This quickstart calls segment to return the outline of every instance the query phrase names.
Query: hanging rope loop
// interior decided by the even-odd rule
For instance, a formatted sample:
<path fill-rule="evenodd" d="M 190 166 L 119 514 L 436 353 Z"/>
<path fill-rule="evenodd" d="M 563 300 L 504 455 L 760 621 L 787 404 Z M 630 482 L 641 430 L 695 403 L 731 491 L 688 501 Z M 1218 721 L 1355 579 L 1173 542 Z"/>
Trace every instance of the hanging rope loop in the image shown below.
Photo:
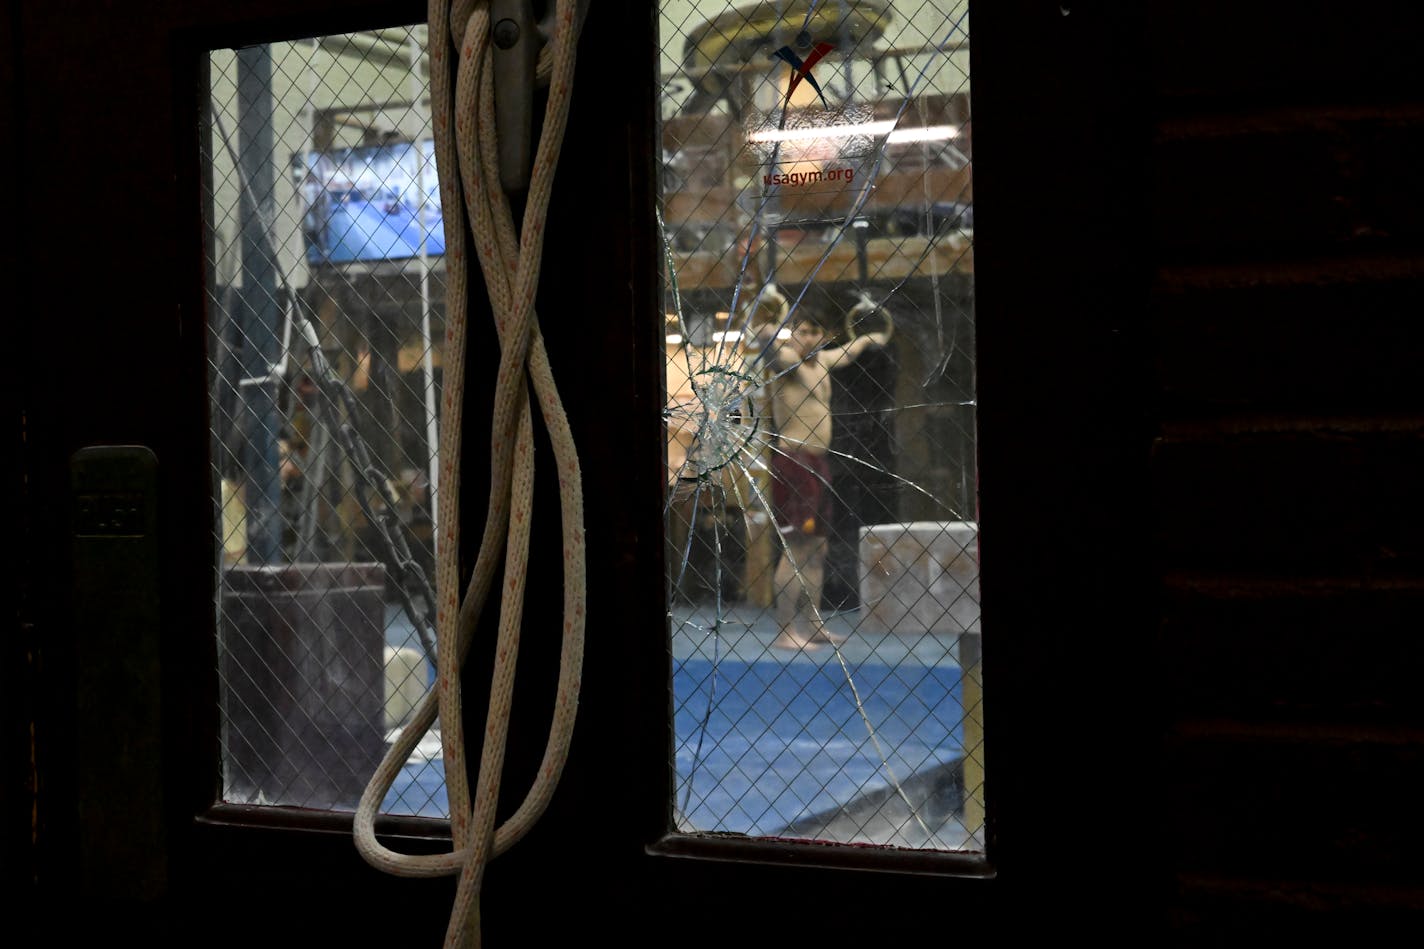
<path fill-rule="evenodd" d="M 478 899 L 486 863 L 525 835 L 548 806 L 567 758 L 580 686 L 585 621 L 585 554 L 580 466 L 573 438 L 553 376 L 534 307 L 550 193 L 567 119 L 581 18 L 575 0 L 558 1 L 548 44 L 538 58 L 538 74 L 548 76 L 550 90 L 520 229 L 516 231 L 509 200 L 501 185 L 489 0 L 430 0 L 429 28 L 432 116 L 446 234 L 447 309 L 446 374 L 440 444 L 437 562 L 438 681 L 382 762 L 360 802 L 354 826 L 357 848 L 374 867 L 402 876 L 460 875 L 445 946 L 478 946 Z M 514 673 L 520 638 L 532 515 L 535 404 L 551 442 L 560 492 L 564 574 L 562 644 L 554 713 L 540 768 L 520 807 L 496 828 L 494 818 L 508 729 Z M 462 596 L 459 584 L 459 497 L 468 279 L 465 223 L 470 227 L 499 337 L 501 356 L 495 383 L 489 456 L 491 492 L 476 563 Z M 374 837 L 375 814 L 413 750 L 439 715 L 454 848 L 449 854 L 409 855 L 387 849 Z M 503 569 L 490 696 L 475 788 L 468 783 L 460 673 L 501 562 Z"/>

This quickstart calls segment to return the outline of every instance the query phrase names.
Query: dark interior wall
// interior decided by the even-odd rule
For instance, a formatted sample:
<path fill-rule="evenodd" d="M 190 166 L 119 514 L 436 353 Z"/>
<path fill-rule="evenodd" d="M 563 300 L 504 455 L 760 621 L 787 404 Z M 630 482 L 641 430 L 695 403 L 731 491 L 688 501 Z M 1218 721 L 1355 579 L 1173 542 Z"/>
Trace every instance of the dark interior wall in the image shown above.
<path fill-rule="evenodd" d="M 1152 96 L 1151 198 L 1152 288 L 1145 306 L 1161 426 L 1151 451 L 1153 551 L 1161 593 L 1159 636 L 1168 729 L 1163 756 L 1168 850 L 1175 880 L 1171 919 L 1185 933 L 1200 933 L 1255 922 L 1319 936 L 1322 927 L 1357 933 L 1424 907 L 1417 795 L 1421 770 L 1419 664 L 1424 613 L 1424 389 L 1421 384 L 1424 205 L 1424 84 L 1416 44 L 1424 15 L 1411 5 L 1371 0 L 1357 4 L 1160 2 L 1149 5 L 1145 58 Z"/>

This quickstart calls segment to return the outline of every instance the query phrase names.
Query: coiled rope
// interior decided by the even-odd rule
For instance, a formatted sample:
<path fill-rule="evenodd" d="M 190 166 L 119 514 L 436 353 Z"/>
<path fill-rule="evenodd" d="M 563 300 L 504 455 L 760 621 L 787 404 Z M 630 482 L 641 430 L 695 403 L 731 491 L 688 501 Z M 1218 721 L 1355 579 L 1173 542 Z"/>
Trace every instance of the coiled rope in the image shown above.
<path fill-rule="evenodd" d="M 516 232 L 509 200 L 500 186 L 488 0 L 430 0 L 428 35 L 435 147 L 446 228 L 447 294 L 446 372 L 440 450 L 439 537 L 437 555 L 438 684 L 389 750 L 365 791 L 355 817 L 356 848 L 373 867 L 404 877 L 460 876 L 444 946 L 479 946 L 479 894 L 487 862 L 523 837 L 547 808 L 567 758 L 579 693 L 584 639 L 585 555 L 580 467 L 572 434 L 555 385 L 534 307 L 551 186 L 566 124 L 581 19 L 575 0 L 558 0 L 550 41 L 539 56 L 538 75 L 549 79 L 549 95 L 520 232 Z M 560 485 L 564 575 L 562 646 L 554 715 L 540 768 L 523 802 L 505 823 L 495 828 L 494 818 L 507 735 L 526 579 L 534 469 L 531 384 L 552 446 Z M 459 493 L 468 275 L 462 207 L 468 217 L 499 336 L 501 358 L 496 380 L 490 450 L 491 495 L 480 547 L 470 582 L 460 597 L 458 569 Z M 376 840 L 375 814 L 413 750 L 439 714 L 454 850 L 440 855 L 412 855 L 391 851 Z M 494 582 L 502 544 L 504 565 L 492 682 L 477 782 L 472 795 L 466 775 L 460 674 L 475 628 Z"/>

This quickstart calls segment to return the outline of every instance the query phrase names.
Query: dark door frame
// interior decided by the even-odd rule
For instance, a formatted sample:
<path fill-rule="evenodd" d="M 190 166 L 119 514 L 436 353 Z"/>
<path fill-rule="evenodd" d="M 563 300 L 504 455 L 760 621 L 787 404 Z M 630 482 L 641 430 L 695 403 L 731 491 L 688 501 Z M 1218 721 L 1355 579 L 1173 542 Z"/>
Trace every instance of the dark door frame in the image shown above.
<path fill-rule="evenodd" d="M 1085 920 L 1098 931 L 1141 926 L 1156 917 L 1165 888 L 1155 794 L 1160 729 L 1145 700 L 1158 678 L 1147 545 L 1146 465 L 1154 415 L 1142 325 L 1147 131 L 1136 97 L 1141 22 L 1113 11 L 1023 0 L 975 4 L 973 21 L 979 429 L 990 865 L 834 848 L 728 843 L 673 857 L 648 852 L 668 832 L 670 722 L 661 556 L 662 336 L 653 211 L 656 191 L 655 9 L 649 4 L 593 0 L 552 215 L 539 308 L 555 370 L 585 454 L 590 560 L 589 647 L 575 749 L 556 801 L 539 829 L 490 869 L 484 926 L 491 945 L 514 944 L 522 931 L 711 943 L 997 933 L 1048 918 Z M 33 768 L 23 728 L 6 728 L 6 749 L 28 760 L 6 770 L 6 840 L 34 835 L 23 885 L 60 916 L 35 915 L 35 923 L 212 943 L 433 945 L 444 925 L 450 882 L 390 880 L 362 864 L 349 841 L 349 817 L 281 809 L 216 807 L 217 706 L 207 429 L 202 182 L 197 146 L 206 92 L 201 67 L 206 49 L 422 21 L 424 5 L 404 0 L 254 0 L 222 5 L 152 3 L 87 8 L 39 4 L 12 7 L 15 111 L 25 240 L 18 259 L 26 565 L 20 628 L 4 687 L 33 699 L 34 710 L 5 708 L 34 722 Z M 156 663 L 114 694 L 159 696 L 159 734 L 131 735 L 123 715 L 79 714 L 75 684 L 120 668 L 133 643 L 78 634 L 68 524 L 68 458 L 85 444 L 146 444 L 159 456 Z M 528 614 L 506 786 L 515 801 L 537 763 L 558 644 L 538 632 L 558 626 L 537 588 Z M 118 782 L 159 773 L 162 792 L 143 801 L 79 798 L 80 775 Z M 122 881 L 144 867 L 162 881 L 156 890 L 75 922 L 74 904 L 123 896 Z M 537 524 L 532 575 L 555 578 L 556 517 Z M 79 870 L 96 827 L 123 860 L 86 879 Z M 437 826 L 394 821 L 387 828 L 414 850 L 441 847 Z M 67 756 L 81 735 L 127 748 L 95 762 Z M 160 839 L 135 837 L 133 806 L 149 806 L 164 829 Z M 483 474 L 474 463 L 462 488 L 464 511 L 482 510 Z M 469 394 L 467 445 L 481 444 L 484 393 Z M 490 362 L 493 331 L 475 330 L 473 378 Z M 480 320 L 482 291 L 474 285 L 471 320 Z M 547 480 L 537 510 L 551 510 Z"/>

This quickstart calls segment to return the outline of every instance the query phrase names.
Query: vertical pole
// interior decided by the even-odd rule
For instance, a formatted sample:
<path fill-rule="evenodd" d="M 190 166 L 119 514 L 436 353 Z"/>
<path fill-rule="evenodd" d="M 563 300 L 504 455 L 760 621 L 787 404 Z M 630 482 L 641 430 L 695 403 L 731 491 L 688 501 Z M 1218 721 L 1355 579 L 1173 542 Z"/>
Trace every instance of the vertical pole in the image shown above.
<path fill-rule="evenodd" d="M 966 831 L 982 845 L 985 837 L 984 766 L 984 739 L 982 713 L 982 694 L 981 635 L 977 633 L 963 633 L 959 642 L 959 654 L 962 673 L 962 700 L 964 712 L 963 745 L 964 749 L 963 766 L 964 800 L 963 821 Z"/>
<path fill-rule="evenodd" d="M 431 521 L 433 542 L 438 545 L 439 535 L 435 501 L 439 487 L 438 470 L 438 435 L 431 331 L 430 264 L 427 247 L 427 232 L 425 222 L 427 202 L 425 157 L 420 133 L 412 137 L 417 165 L 417 195 L 416 213 L 420 236 L 419 245 L 422 343 L 424 348 L 422 360 L 427 449 L 428 483 L 427 506 Z M 430 127 L 429 115 L 421 103 L 426 85 L 420 81 L 419 68 L 423 52 L 413 30 L 409 39 L 410 57 L 410 93 L 412 108 L 421 119 L 420 126 L 422 131 Z"/>
<path fill-rule="evenodd" d="M 275 249 L 263 221 L 269 220 L 273 201 L 273 117 L 271 48 L 264 45 L 237 51 L 238 159 L 257 206 L 251 201 L 240 202 L 240 240 L 242 267 L 242 287 L 237 308 L 242 340 L 242 377 L 265 377 L 279 358 L 277 328 L 281 315 L 277 292 Z M 275 382 L 243 386 L 241 466 L 247 482 L 248 556 L 252 563 L 267 564 L 278 561 L 281 551 L 280 492 L 278 445 L 279 420 Z"/>
<path fill-rule="evenodd" d="M 840 35 L 838 39 L 838 47 L 842 57 L 843 81 L 845 85 L 845 106 L 849 106 L 850 102 L 856 91 L 853 79 L 853 62 L 855 49 L 851 41 L 850 26 L 851 21 L 846 0 L 840 0 L 838 12 L 840 20 Z"/>

